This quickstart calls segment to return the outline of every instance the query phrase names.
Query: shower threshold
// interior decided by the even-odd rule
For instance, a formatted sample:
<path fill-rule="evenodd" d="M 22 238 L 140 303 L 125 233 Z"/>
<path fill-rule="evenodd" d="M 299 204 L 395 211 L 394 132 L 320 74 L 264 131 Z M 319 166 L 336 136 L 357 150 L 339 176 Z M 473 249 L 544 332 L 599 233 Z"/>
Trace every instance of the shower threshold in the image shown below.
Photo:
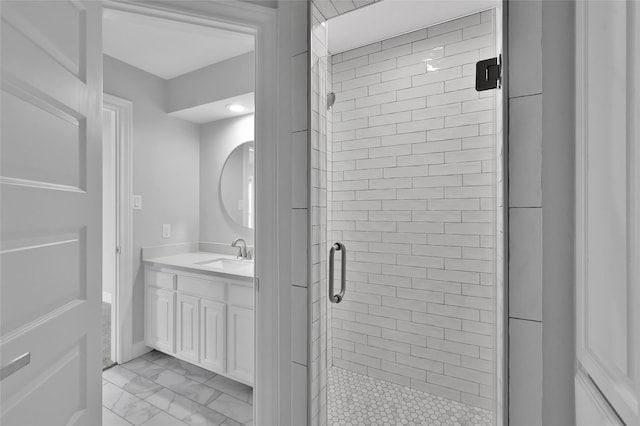
<path fill-rule="evenodd" d="M 329 367 L 328 372 L 328 426 L 365 425 L 383 426 L 388 425 L 408 425 L 425 426 L 429 425 L 448 426 L 489 426 L 493 424 L 491 411 L 465 404 L 389 382 L 366 376 L 337 367 Z"/>

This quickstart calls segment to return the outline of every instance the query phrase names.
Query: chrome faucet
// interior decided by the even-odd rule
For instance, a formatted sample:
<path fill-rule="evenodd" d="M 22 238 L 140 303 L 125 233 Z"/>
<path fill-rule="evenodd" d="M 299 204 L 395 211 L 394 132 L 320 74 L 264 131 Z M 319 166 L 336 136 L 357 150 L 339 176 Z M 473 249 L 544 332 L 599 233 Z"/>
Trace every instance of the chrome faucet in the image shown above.
<path fill-rule="evenodd" d="M 245 240 L 241 238 L 237 238 L 232 242 L 231 246 L 234 247 L 238 247 L 238 244 L 242 244 L 240 245 L 237 257 L 239 259 L 251 259 L 250 255 L 248 255 Z"/>

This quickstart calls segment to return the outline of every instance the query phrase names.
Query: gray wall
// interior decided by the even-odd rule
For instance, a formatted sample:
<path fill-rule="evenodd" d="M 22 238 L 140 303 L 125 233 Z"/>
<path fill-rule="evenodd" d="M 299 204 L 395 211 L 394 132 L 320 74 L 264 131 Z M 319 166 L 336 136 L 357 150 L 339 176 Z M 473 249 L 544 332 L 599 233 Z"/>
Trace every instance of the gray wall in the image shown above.
<path fill-rule="evenodd" d="M 240 95 L 246 94 L 254 91 L 255 83 L 254 51 L 208 66 L 171 79 L 166 81 L 166 112 L 173 112 Z"/>
<path fill-rule="evenodd" d="M 104 60 L 104 92 L 133 101 L 133 194 L 142 195 L 142 210 L 133 210 L 133 278 L 134 282 L 133 297 L 133 343 L 143 340 L 144 334 L 144 308 L 143 269 L 141 265 L 140 248 L 149 246 L 197 241 L 199 236 L 199 167 L 200 133 L 198 125 L 167 116 L 164 110 L 164 80 L 105 55 Z M 170 239 L 162 239 L 162 226 L 165 222 L 172 225 L 172 234 Z"/>
<path fill-rule="evenodd" d="M 509 1 L 509 144 L 509 233 L 509 317 L 509 418 L 512 425 L 550 426 L 575 424 L 573 383 L 575 350 L 574 318 L 574 161 L 574 1 Z"/>
<path fill-rule="evenodd" d="M 223 167 L 228 156 L 236 147 L 243 143 L 254 139 L 254 114 L 217 121 L 201 125 L 200 158 L 200 232 L 199 239 L 203 242 L 212 242 L 229 244 L 236 238 L 240 237 L 246 240 L 247 244 L 253 245 L 254 241 L 253 231 L 243 227 L 233 221 L 224 211 L 220 202 L 219 183 Z"/>

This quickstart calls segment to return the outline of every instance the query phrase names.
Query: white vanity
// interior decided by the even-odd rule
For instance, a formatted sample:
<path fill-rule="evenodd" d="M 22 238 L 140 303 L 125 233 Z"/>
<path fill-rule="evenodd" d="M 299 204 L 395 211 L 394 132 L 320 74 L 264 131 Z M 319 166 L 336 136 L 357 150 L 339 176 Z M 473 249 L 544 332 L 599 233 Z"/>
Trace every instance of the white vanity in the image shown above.
<path fill-rule="evenodd" d="M 155 258 L 145 260 L 145 341 L 147 345 L 170 355 L 253 387 L 254 377 L 254 301 L 253 262 L 245 260 L 237 261 L 234 256 L 201 252 L 195 252 Z"/>

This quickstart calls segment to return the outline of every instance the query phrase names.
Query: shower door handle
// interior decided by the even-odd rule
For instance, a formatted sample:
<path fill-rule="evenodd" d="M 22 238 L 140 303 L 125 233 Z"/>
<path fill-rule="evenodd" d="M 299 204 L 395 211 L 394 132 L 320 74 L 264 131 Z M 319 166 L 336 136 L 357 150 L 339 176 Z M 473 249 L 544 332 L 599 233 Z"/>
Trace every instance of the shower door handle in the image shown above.
<path fill-rule="evenodd" d="M 337 242 L 332 245 L 329 255 L 329 286 L 328 284 L 329 300 L 333 303 L 339 303 L 343 300 L 346 290 L 346 247 L 341 243 Z M 334 256 L 336 251 L 342 251 L 341 266 L 341 290 L 339 294 L 334 294 Z"/>

